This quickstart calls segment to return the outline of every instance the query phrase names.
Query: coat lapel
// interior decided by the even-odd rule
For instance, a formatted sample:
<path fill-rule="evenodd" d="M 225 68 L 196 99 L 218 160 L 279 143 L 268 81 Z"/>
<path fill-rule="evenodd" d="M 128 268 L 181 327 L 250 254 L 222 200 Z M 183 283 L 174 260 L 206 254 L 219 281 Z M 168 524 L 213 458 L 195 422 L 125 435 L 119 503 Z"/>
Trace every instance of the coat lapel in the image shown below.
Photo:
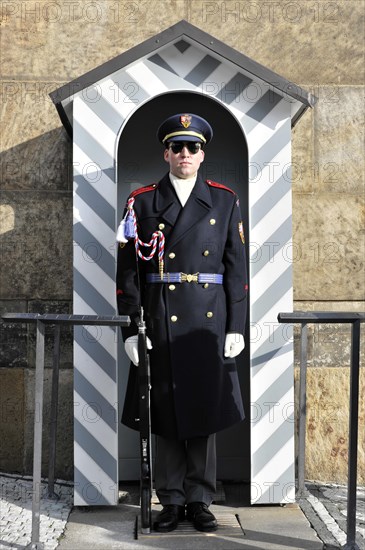
<path fill-rule="evenodd" d="M 159 217 L 173 227 L 174 226 L 179 215 L 181 210 L 181 205 L 171 184 L 168 173 L 166 176 L 160 180 L 155 196 L 155 203 L 154 207 Z"/>
<path fill-rule="evenodd" d="M 191 228 L 203 218 L 212 207 L 211 195 L 208 185 L 203 180 L 199 173 L 198 174 L 197 181 L 189 198 L 176 221 L 173 229 L 170 235 L 169 242 L 169 247 L 174 246 L 189 232 Z"/>

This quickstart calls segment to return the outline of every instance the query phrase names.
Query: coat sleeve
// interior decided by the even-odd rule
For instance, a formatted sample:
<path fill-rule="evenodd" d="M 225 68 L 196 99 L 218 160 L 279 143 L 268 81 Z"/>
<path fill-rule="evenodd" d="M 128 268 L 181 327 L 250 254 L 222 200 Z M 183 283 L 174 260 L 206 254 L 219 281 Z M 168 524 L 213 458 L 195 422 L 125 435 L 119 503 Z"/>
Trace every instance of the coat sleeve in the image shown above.
<path fill-rule="evenodd" d="M 238 197 L 236 195 L 230 217 L 228 231 L 223 260 L 225 268 L 224 277 L 224 286 L 226 294 L 227 306 L 227 320 L 226 333 L 230 332 L 239 333 L 244 335 L 246 322 L 247 310 L 247 301 L 248 285 L 244 231 L 243 223 L 240 210 Z"/>
<path fill-rule="evenodd" d="M 134 241 L 132 240 L 124 244 L 118 244 L 116 285 L 117 301 L 118 311 L 119 315 L 129 315 L 131 319 L 131 323 L 129 327 L 122 327 L 122 333 L 124 342 L 128 337 L 138 333 L 138 329 L 136 323 L 137 318 L 139 315 L 139 308 L 140 298 L 136 262 L 137 262 Z"/>

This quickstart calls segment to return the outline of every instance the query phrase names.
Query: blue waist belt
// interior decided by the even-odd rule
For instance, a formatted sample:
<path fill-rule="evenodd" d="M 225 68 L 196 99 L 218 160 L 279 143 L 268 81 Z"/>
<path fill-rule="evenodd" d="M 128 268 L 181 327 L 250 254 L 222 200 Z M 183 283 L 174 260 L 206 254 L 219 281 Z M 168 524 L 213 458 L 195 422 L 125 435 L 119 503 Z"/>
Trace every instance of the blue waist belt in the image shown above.
<path fill-rule="evenodd" d="M 175 273 L 163 273 L 163 277 L 162 280 L 160 274 L 154 273 L 147 273 L 146 278 L 146 283 L 179 283 L 188 282 L 220 284 L 223 284 L 223 274 L 206 273 L 202 273 L 188 274 L 180 272 Z"/>

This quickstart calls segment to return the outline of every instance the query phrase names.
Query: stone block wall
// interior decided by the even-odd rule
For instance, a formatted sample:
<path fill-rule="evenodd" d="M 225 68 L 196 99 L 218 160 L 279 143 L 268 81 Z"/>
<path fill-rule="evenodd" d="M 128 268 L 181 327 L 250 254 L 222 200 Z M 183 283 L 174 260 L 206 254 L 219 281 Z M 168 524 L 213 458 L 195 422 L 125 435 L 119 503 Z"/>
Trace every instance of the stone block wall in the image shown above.
<path fill-rule="evenodd" d="M 363 4 L 357 0 L 318 1 L 256 0 L 153 0 L 149 1 L 77 0 L 4 0 L 0 2 L 1 98 L 0 172 L 1 186 L 0 215 L 1 272 L 0 311 L 45 312 L 72 312 L 72 148 L 48 93 L 183 19 L 203 29 L 224 42 L 315 94 L 319 103 L 299 121 L 293 132 L 293 247 L 286 250 L 288 261 L 294 261 L 295 310 L 364 310 L 364 131 Z M 308 381 L 308 436 L 307 477 L 327 481 L 342 482 L 346 481 L 349 341 L 347 331 L 337 325 L 335 333 L 332 327 L 312 327 Z M 31 473 L 32 423 L 34 371 L 34 326 L 1 325 L 0 374 L 0 435 L 1 441 L 0 470 Z M 62 337 L 57 475 L 68 479 L 72 475 L 72 337 L 67 330 Z M 48 339 L 46 361 L 46 388 L 50 380 L 51 351 Z M 364 427 L 364 404 L 362 400 L 360 426 Z M 363 459 L 359 477 L 364 482 L 364 463 Z M 49 433 L 45 425 L 45 447 Z M 45 406 L 47 416 L 48 396 Z"/>

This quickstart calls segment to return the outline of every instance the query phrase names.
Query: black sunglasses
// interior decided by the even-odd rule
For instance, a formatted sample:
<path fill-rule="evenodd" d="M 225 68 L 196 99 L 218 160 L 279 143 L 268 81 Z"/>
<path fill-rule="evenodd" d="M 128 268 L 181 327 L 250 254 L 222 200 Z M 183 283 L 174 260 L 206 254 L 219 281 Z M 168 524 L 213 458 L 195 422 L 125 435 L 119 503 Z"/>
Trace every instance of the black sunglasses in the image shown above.
<path fill-rule="evenodd" d="M 172 150 L 174 154 L 177 154 L 181 152 L 184 147 L 188 147 L 187 148 L 191 154 L 196 154 L 202 149 L 201 144 L 202 143 L 196 142 L 171 142 L 168 144 L 168 148 Z"/>

